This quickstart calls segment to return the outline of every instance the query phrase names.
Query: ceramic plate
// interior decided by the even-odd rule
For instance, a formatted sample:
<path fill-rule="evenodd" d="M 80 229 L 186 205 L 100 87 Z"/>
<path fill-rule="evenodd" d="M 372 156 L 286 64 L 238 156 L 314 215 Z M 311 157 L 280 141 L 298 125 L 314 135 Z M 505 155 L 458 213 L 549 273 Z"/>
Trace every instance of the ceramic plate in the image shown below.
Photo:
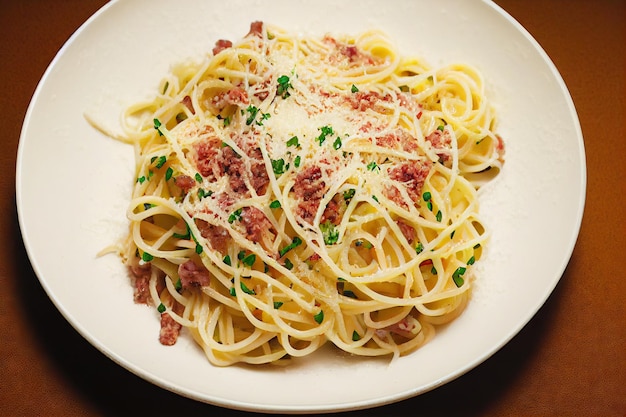
<path fill-rule="evenodd" d="M 390 403 L 434 389 L 477 366 L 509 341 L 534 315 L 555 287 L 567 264 L 576 241 L 583 212 L 586 178 L 583 138 L 572 100 L 558 71 L 536 41 L 516 21 L 490 1 L 442 0 L 362 0 L 358 6 L 347 0 L 231 0 L 227 2 L 212 0 L 140 0 L 111 2 L 87 21 L 66 43 L 43 76 L 26 115 L 18 152 L 16 189 L 18 210 L 23 238 L 34 269 L 51 299 L 69 322 L 92 344 L 120 365 L 159 386 L 194 399 L 230 408 L 281 413 L 350 410 Z M 119 130 L 120 111 L 131 103 L 151 96 L 173 63 L 208 52 L 219 38 L 236 40 L 246 34 L 253 20 L 261 20 L 301 33 L 322 35 L 328 32 L 357 33 L 370 28 L 382 29 L 396 42 L 402 54 L 418 55 L 435 67 L 461 61 L 479 67 L 499 116 L 499 131 L 506 143 L 506 164 L 499 177 L 481 191 L 481 210 L 486 223 L 493 233 L 467 310 L 423 348 L 396 361 L 345 357 L 330 347 L 287 367 L 213 367 L 189 339 L 182 337 L 174 348 L 157 343 L 159 324 L 155 310 L 134 303 L 126 272 L 116 256 L 97 258 L 96 253 L 126 233 L 125 213 L 134 173 L 133 148 L 102 136 L 88 125 L 83 116 L 86 111 L 103 124 Z"/>

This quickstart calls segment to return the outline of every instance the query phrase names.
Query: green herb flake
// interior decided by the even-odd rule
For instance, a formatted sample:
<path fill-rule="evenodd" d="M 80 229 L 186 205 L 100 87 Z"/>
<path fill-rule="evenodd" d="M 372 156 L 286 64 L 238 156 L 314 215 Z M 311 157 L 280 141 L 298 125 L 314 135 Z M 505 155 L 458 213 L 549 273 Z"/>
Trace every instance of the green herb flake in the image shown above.
<path fill-rule="evenodd" d="M 442 220 L 442 214 L 441 210 L 438 210 L 437 214 L 436 212 L 436 220 L 439 222 L 443 221 Z"/>
<path fill-rule="evenodd" d="M 234 287 L 231 287 L 229 291 L 230 295 L 234 297 L 235 295 L 236 297 L 236 291 Z"/>
<path fill-rule="evenodd" d="M 289 98 L 290 94 L 288 90 L 289 88 L 293 88 L 292 84 L 290 83 L 290 79 L 288 75 L 283 75 L 279 77 L 278 76 L 277 82 L 278 84 L 276 94 L 277 92 L 277 95 L 284 99 Z"/>
<path fill-rule="evenodd" d="M 159 135 L 159 136 L 163 136 L 163 134 L 161 130 L 161 125 L 162 127 L 161 121 L 160 123 L 159 119 L 155 118 L 154 120 L 153 118 L 154 128 L 158 131 Z"/>
<path fill-rule="evenodd" d="M 285 258 L 284 265 L 286 269 L 291 270 L 292 270 L 294 266 L 292 262 L 291 262 L 289 258 Z"/>
<path fill-rule="evenodd" d="M 298 156 L 295 157 L 294 161 L 294 165 L 297 169 L 299 167 L 301 162 L 301 158 L 299 154 Z"/>
<path fill-rule="evenodd" d="M 165 178 L 166 181 L 170 180 L 172 177 L 174 172 L 172 168 L 170 167 L 168 167 L 166 171 Z"/>
<path fill-rule="evenodd" d="M 155 258 L 152 255 L 146 252 L 143 252 L 142 256 L 142 260 L 145 262 L 150 262 Z"/>
<path fill-rule="evenodd" d="M 165 156 L 160 156 L 157 160 L 157 162 L 155 166 L 158 169 L 162 168 L 165 164 L 167 160 L 167 157 Z"/>
<path fill-rule="evenodd" d="M 438 131 L 442 132 L 444 131 L 444 127 L 443 125 L 439 125 L 437 128 Z"/>
<path fill-rule="evenodd" d="M 355 329 L 352 334 L 352 340 L 354 341 L 358 341 L 362 338 L 361 337 Z"/>
<path fill-rule="evenodd" d="M 246 256 L 241 260 L 243 264 L 249 267 L 252 267 L 254 264 L 256 260 L 256 255 L 254 254 L 250 254 Z"/>
<path fill-rule="evenodd" d="M 467 265 L 473 265 L 475 262 L 475 256 L 471 256 L 469 260 L 467 261 Z"/>
<path fill-rule="evenodd" d="M 203 179 L 200 173 L 196 173 L 194 179 L 195 177 L 195 180 L 199 183 L 200 183 L 204 180 Z"/>
<path fill-rule="evenodd" d="M 295 248 L 301 245 L 303 242 L 300 237 L 296 236 L 292 239 L 292 242 L 288 245 L 279 251 L 280 258 L 281 257 L 283 257 L 286 253 Z"/>
<path fill-rule="evenodd" d="M 246 125 L 251 125 L 254 121 L 259 110 L 257 107 L 251 105 L 245 110 L 248 112 L 248 116 L 246 120 Z"/>
<path fill-rule="evenodd" d="M 320 224 L 320 229 L 323 235 L 324 243 L 327 245 L 332 245 L 337 243 L 339 238 L 339 232 L 334 224 L 333 225 L 329 220 L 324 223 Z"/>
<path fill-rule="evenodd" d="M 163 88 L 162 93 L 163 94 L 165 94 L 167 92 L 169 85 L 169 81 L 166 81 Z"/>
<path fill-rule="evenodd" d="M 316 139 L 321 147 L 322 143 L 323 144 L 326 139 L 327 136 L 335 134 L 334 133 L 333 128 L 329 126 L 324 126 L 320 128 L 317 129 L 321 131 L 321 133 Z"/>
<path fill-rule="evenodd" d="M 357 298 L 356 294 L 353 291 L 349 290 L 344 290 L 342 294 L 347 297 L 354 299 L 358 299 Z"/>
<path fill-rule="evenodd" d="M 180 278 L 176 281 L 175 286 L 176 291 L 180 292 L 182 289 L 182 282 Z"/>
<path fill-rule="evenodd" d="M 352 188 L 343 192 L 343 197 L 347 204 L 354 196 L 356 192 L 356 189 Z"/>
<path fill-rule="evenodd" d="M 271 160 L 271 162 L 274 174 L 278 176 L 284 173 L 285 171 L 285 162 L 283 158 L 276 160 Z"/>
<path fill-rule="evenodd" d="M 247 294 L 254 295 L 256 295 L 255 291 L 251 289 L 248 288 L 244 283 L 245 282 L 240 281 L 240 286 L 243 292 Z"/>
<path fill-rule="evenodd" d="M 203 252 L 203 246 L 196 242 L 195 252 L 199 255 L 200 254 Z"/>
<path fill-rule="evenodd" d="M 315 315 L 314 316 L 314 320 L 319 324 L 321 324 L 323 322 L 324 318 L 324 314 L 323 310 L 319 310 L 321 311 Z"/>
<path fill-rule="evenodd" d="M 157 308 L 158 312 L 160 313 L 164 313 L 166 310 L 166 308 L 164 304 L 162 303 L 161 302 Z"/>
<path fill-rule="evenodd" d="M 425 192 L 423 195 L 423 200 L 426 201 L 430 201 L 432 197 L 431 193 L 429 192 Z"/>
<path fill-rule="evenodd" d="M 273 209 L 281 208 L 281 204 L 279 200 L 273 200 L 269 205 L 270 208 Z"/>
<path fill-rule="evenodd" d="M 284 303 L 280 301 L 274 301 L 273 304 L 274 309 L 280 309 Z"/>
<path fill-rule="evenodd" d="M 434 267 L 436 266 L 432 266 L 431 271 L 431 272 L 433 275 L 437 275 L 438 273 L 436 268 Z"/>
<path fill-rule="evenodd" d="M 340 137 L 338 136 L 333 143 L 333 148 L 336 150 L 340 149 L 342 146 L 342 142 Z"/>
<path fill-rule="evenodd" d="M 372 162 L 368 163 L 366 167 L 368 171 L 373 171 L 378 168 L 379 169 L 380 169 L 378 165 L 375 161 L 370 161 Z"/>
<path fill-rule="evenodd" d="M 229 255 L 225 255 L 227 256 L 224 256 L 222 260 L 226 265 L 231 266 L 232 262 L 231 263 L 231 259 Z"/>
<path fill-rule="evenodd" d="M 228 220 L 228 221 L 231 225 L 232 223 L 241 219 L 242 209 L 243 208 L 239 208 L 229 215 Z"/>
<path fill-rule="evenodd" d="M 424 248 L 423 244 L 420 242 L 419 242 L 416 247 L 415 250 L 416 250 L 416 254 L 419 254 L 423 252 Z"/>
<path fill-rule="evenodd" d="M 286 143 L 287 147 L 298 147 L 300 146 L 298 137 L 296 136 L 291 137 Z"/>
<path fill-rule="evenodd" d="M 466 268 L 464 267 L 458 267 L 455 271 L 452 276 L 454 282 L 457 287 L 461 287 L 464 283 L 464 279 L 462 277 L 465 272 L 466 272 Z"/>

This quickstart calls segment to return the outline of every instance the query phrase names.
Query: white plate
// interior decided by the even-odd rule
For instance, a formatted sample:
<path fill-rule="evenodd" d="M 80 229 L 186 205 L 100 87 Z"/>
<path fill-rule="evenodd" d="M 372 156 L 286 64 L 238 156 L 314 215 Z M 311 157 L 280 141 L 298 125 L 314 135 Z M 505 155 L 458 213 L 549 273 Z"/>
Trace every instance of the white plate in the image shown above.
<path fill-rule="evenodd" d="M 518 23 L 490 1 L 362 0 L 357 8 L 347 0 L 204 1 L 135 0 L 111 2 L 86 22 L 59 52 L 39 84 L 25 118 L 17 159 L 17 204 L 23 238 L 33 266 L 45 290 L 63 315 L 85 338 L 113 360 L 148 381 L 191 398 L 231 408 L 277 412 L 317 412 L 363 408 L 393 402 L 431 390 L 477 366 L 509 341 L 530 319 L 549 296 L 564 271 L 576 241 L 584 207 L 586 176 L 583 138 L 573 103 L 560 75 L 543 50 Z M 382 28 L 396 41 L 402 53 L 423 56 L 433 67 L 463 60 L 482 70 L 499 115 L 499 130 L 507 145 L 505 170 L 482 192 L 482 213 L 493 234 L 471 302 L 464 314 L 417 352 L 394 362 L 348 358 L 329 348 L 287 368 L 213 367 L 193 343 L 184 338 L 174 347 L 162 347 L 157 340 L 159 324 L 154 310 L 134 304 L 126 272 L 115 256 L 96 259 L 97 252 L 126 232 L 125 211 L 133 176 L 133 148 L 101 136 L 82 117 L 87 111 L 109 126 L 119 126 L 119 112 L 130 103 L 150 96 L 172 63 L 209 51 L 218 38 L 237 39 L 246 34 L 252 20 L 263 20 L 292 30 L 323 35 L 326 31 L 356 33 L 369 28 Z"/>

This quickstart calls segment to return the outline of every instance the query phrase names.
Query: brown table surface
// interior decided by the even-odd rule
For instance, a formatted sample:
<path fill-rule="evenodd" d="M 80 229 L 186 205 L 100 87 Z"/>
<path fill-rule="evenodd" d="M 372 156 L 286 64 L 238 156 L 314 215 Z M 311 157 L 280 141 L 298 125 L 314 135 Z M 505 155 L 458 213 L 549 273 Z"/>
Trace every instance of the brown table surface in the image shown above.
<path fill-rule="evenodd" d="M 538 1 L 500 0 L 496 2 L 526 27 L 552 58 L 569 88 L 578 112 L 585 140 L 588 175 L 586 207 L 580 234 L 567 270 L 545 305 L 519 334 L 491 358 L 467 374 L 431 392 L 395 404 L 348 414 L 376 416 L 390 415 L 537 416 L 626 416 L 626 266 L 625 183 L 626 149 L 625 122 L 625 1 L 547 0 Z M 94 348 L 66 322 L 47 297 L 31 267 L 22 243 L 15 206 L 15 162 L 22 121 L 35 87 L 50 61 L 70 35 L 103 4 L 104 0 L 4 1 L 0 2 L 0 109 L 1 162 L 5 175 L 0 176 L 1 209 L 0 274 L 0 415 L 93 416 L 142 415 L 211 415 L 242 416 L 247 413 L 223 409 L 183 398 L 157 387 L 121 368 Z"/>

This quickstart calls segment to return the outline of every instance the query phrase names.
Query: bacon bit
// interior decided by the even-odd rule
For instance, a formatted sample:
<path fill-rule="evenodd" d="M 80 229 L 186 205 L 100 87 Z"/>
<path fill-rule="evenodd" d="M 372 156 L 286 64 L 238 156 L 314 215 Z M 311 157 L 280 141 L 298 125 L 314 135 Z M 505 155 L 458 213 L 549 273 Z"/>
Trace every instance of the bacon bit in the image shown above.
<path fill-rule="evenodd" d="M 381 338 L 386 337 L 389 333 L 398 335 L 407 338 L 411 338 L 415 335 L 411 332 L 416 328 L 415 324 L 413 320 L 409 320 L 408 315 L 402 319 L 396 323 L 381 329 L 376 330 L 376 334 Z"/>
<path fill-rule="evenodd" d="M 262 37 L 263 31 L 263 26 L 265 24 L 261 21 L 255 21 L 251 23 L 249 33 L 245 36 L 247 37 L 251 35 L 255 36 Z"/>
<path fill-rule="evenodd" d="M 502 138 L 498 135 L 496 135 L 497 142 L 496 149 L 498 153 L 498 159 L 500 162 L 504 162 L 505 148 L 505 144 Z"/>
<path fill-rule="evenodd" d="M 212 51 L 214 56 L 226 49 L 230 48 L 233 46 L 232 42 L 228 40 L 220 39 L 215 44 L 215 46 Z"/>
<path fill-rule="evenodd" d="M 242 209 L 241 222 L 246 229 L 247 239 L 248 239 L 254 242 L 260 242 L 263 236 L 269 233 L 273 233 L 273 225 L 266 216 L 264 212 L 255 207 L 246 207 Z"/>
<path fill-rule="evenodd" d="M 312 262 L 313 262 L 317 261 L 321 259 L 321 257 L 318 253 L 314 253 L 307 259 Z"/>
<path fill-rule="evenodd" d="M 263 310 L 256 308 L 252 311 L 252 314 L 257 320 L 262 321 L 263 321 L 262 317 L 263 313 Z"/>
<path fill-rule="evenodd" d="M 335 225 L 339 225 L 346 209 L 346 205 L 342 203 L 342 196 L 337 194 L 333 198 L 327 205 L 322 216 L 320 223 L 325 223 L 328 221 Z"/>
<path fill-rule="evenodd" d="M 261 149 L 257 147 L 258 148 L 254 148 L 247 153 L 251 160 L 250 166 L 251 182 L 252 187 L 254 188 L 257 195 L 264 195 L 267 189 L 269 182 L 269 177 L 264 163 L 262 154 Z"/>
<path fill-rule="evenodd" d="M 378 112 L 384 112 L 384 108 L 377 106 L 378 102 L 391 102 L 391 96 L 389 95 L 382 96 L 379 92 L 371 91 L 364 92 L 360 91 L 358 92 L 347 96 L 347 100 L 351 105 L 353 109 L 361 111 L 366 111 L 367 109 L 371 109 Z"/>
<path fill-rule="evenodd" d="M 200 267 L 194 261 L 189 260 L 179 266 L 178 272 L 181 283 L 183 289 L 188 289 L 208 286 L 210 282 L 210 275 L 208 270 L 204 266 Z"/>
<path fill-rule="evenodd" d="M 199 230 L 202 237 L 208 240 L 209 243 L 212 248 L 224 254 L 227 250 L 228 243 L 230 239 L 230 235 L 227 229 L 221 226 L 213 225 L 204 220 L 200 219 L 194 219 L 195 223 Z"/>
<path fill-rule="evenodd" d="M 149 283 L 151 276 L 152 266 L 148 263 L 140 265 L 132 265 L 128 267 L 131 273 L 131 278 L 133 282 L 134 292 L 133 297 L 135 303 L 142 304 L 149 304 L 150 296 L 149 287 Z"/>
<path fill-rule="evenodd" d="M 195 110 L 190 96 L 186 95 L 181 101 L 181 103 L 187 107 L 193 115 L 194 113 L 195 115 Z"/>
<path fill-rule="evenodd" d="M 161 344 L 167 346 L 171 346 L 175 344 L 179 336 L 182 325 L 175 321 L 167 312 L 166 312 L 161 314 L 160 325 L 160 329 L 159 340 Z"/>
<path fill-rule="evenodd" d="M 408 205 L 400 191 L 396 186 L 386 187 L 383 191 L 385 197 L 392 201 L 401 207 L 408 209 Z"/>
<path fill-rule="evenodd" d="M 293 189 L 297 197 L 301 200 L 298 205 L 298 215 L 307 222 L 312 223 L 321 200 L 326 190 L 326 185 L 322 178 L 322 170 L 317 166 L 309 166 L 298 173 L 296 177 Z"/>
<path fill-rule="evenodd" d="M 215 114 L 219 114 L 228 106 L 233 106 L 247 105 L 250 103 L 249 98 L 247 92 L 243 89 L 239 87 L 235 87 L 229 90 L 221 92 L 217 94 L 213 97 L 211 101 L 211 105 L 212 109 Z"/>
<path fill-rule="evenodd" d="M 247 191 L 247 186 L 244 179 L 245 177 L 245 168 L 244 163 L 240 155 L 237 154 L 232 148 L 227 146 L 227 147 L 222 148 L 221 157 L 217 162 L 220 167 L 221 165 L 221 173 L 229 176 L 229 183 L 232 190 L 236 193 L 243 193 Z"/>
<path fill-rule="evenodd" d="M 216 137 L 210 139 L 197 142 L 194 145 L 196 167 L 201 175 L 209 179 L 209 181 L 214 181 L 217 177 L 220 171 L 219 167 L 215 164 L 221 145 L 221 141 Z"/>
<path fill-rule="evenodd" d="M 430 161 L 423 162 L 417 161 L 410 161 L 396 167 L 389 171 L 389 177 L 393 180 L 403 183 L 406 188 L 409 195 L 414 202 L 419 202 L 421 197 L 421 190 L 432 166 Z"/>
<path fill-rule="evenodd" d="M 174 184 L 177 186 L 185 193 L 189 192 L 196 184 L 196 180 L 193 178 L 187 175 L 179 175 L 174 178 Z"/>
<path fill-rule="evenodd" d="M 410 225 L 403 220 L 399 219 L 395 221 L 398 226 L 399 226 L 400 230 L 406 239 L 409 244 L 413 243 L 417 235 L 416 231 L 413 226 Z"/>
<path fill-rule="evenodd" d="M 407 152 L 415 152 L 418 148 L 417 139 L 410 134 L 406 131 L 402 129 L 398 129 L 394 132 L 382 136 L 376 137 L 376 144 L 383 147 L 393 149 L 401 148 Z"/>
<path fill-rule="evenodd" d="M 449 153 L 445 152 L 445 149 L 449 149 L 451 145 L 451 138 L 450 133 L 446 130 L 444 131 L 436 130 L 431 133 L 424 139 L 429 142 L 430 142 L 434 149 L 438 150 L 436 153 L 442 163 L 444 163 L 450 160 L 450 156 Z"/>
<path fill-rule="evenodd" d="M 421 111 L 419 111 L 416 116 L 416 117 L 418 120 L 421 119 L 423 112 Z"/>

